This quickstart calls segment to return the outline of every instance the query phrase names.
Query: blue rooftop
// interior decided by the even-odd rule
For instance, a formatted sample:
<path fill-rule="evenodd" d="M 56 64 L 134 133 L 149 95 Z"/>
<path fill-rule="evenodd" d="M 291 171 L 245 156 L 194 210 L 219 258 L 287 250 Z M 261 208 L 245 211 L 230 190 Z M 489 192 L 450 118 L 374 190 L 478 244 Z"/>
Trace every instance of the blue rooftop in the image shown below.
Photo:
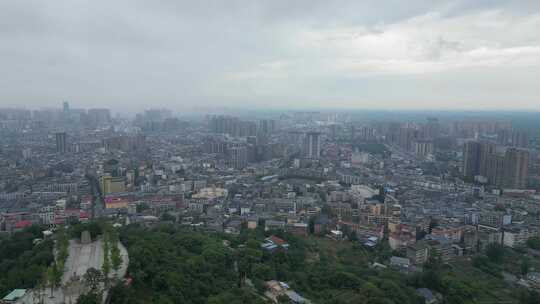
<path fill-rule="evenodd" d="M 4 301 L 14 301 L 22 297 L 26 294 L 26 289 L 15 289 L 3 298 Z"/>

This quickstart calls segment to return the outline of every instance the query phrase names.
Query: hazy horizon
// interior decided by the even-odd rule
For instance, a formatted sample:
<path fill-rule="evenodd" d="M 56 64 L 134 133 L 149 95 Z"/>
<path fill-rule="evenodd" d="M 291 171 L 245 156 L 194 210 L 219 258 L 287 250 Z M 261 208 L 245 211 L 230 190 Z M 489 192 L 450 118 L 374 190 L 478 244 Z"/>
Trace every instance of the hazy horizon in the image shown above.
<path fill-rule="evenodd" d="M 372 1 L 238 1 L 216 2 L 164 1 L 156 2 L 134 1 L 34 1 L 0 2 L 0 63 L 4 76 L 0 81 L 0 107 L 58 108 L 65 99 L 74 108 L 108 107 L 115 111 L 134 112 L 150 108 L 163 107 L 181 111 L 195 108 L 308 109 L 490 111 L 540 111 L 540 91 L 537 86 L 540 75 L 540 1 L 437 1 L 410 1 L 404 7 L 401 1 L 376 2 Z"/>

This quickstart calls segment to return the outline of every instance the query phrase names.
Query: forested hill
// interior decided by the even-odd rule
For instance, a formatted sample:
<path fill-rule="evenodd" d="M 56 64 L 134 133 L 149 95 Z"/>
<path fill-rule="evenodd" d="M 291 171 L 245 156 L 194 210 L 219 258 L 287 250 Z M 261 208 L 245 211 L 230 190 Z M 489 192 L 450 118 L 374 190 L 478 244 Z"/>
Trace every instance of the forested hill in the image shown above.
<path fill-rule="evenodd" d="M 127 246 L 130 257 L 129 275 L 133 278 L 131 288 L 117 287 L 113 290 L 112 303 L 222 303 L 226 304 L 245 303 L 270 303 L 264 297 L 265 281 L 276 280 L 288 283 L 290 288 L 313 303 L 423 303 L 412 286 L 407 286 L 405 278 L 396 272 L 375 270 L 368 267 L 368 257 L 361 250 L 352 248 L 350 244 L 340 249 L 337 243 L 325 239 L 321 241 L 333 243 L 323 244 L 282 232 L 265 233 L 259 230 L 250 231 L 246 229 L 238 236 L 211 234 L 187 230 L 178 230 L 170 226 L 164 226 L 158 229 L 149 230 L 134 226 L 130 226 L 122 230 L 121 240 Z M 290 245 L 287 250 L 266 251 L 260 248 L 261 243 L 270 233 L 280 237 Z"/>
<path fill-rule="evenodd" d="M 491 247 L 485 255 L 478 255 L 468 262 L 464 260 L 450 265 L 442 264 L 438 259 L 430 259 L 422 272 L 405 275 L 389 268 L 385 269 L 370 267 L 374 262 L 387 263 L 389 256 L 398 253 L 390 251 L 387 242 L 383 241 L 373 250 L 365 250 L 355 241 L 336 241 L 316 236 L 300 237 L 281 231 L 250 230 L 244 227 L 239 235 L 209 233 L 179 228 L 172 225 L 165 225 L 152 229 L 129 225 L 120 229 L 120 238 L 128 249 L 130 257 L 128 276 L 133 280 L 117 281 L 112 289 L 110 303 L 171 303 L 204 304 L 269 303 L 267 282 L 283 282 L 289 285 L 289 290 L 313 303 L 332 304 L 424 303 L 416 293 L 416 288 L 427 288 L 439 294 L 441 304 L 490 303 L 539 304 L 540 300 L 538 292 L 507 284 L 501 274 L 504 269 L 508 271 L 520 258 L 519 253 L 500 246 Z M 37 244 L 33 241 L 41 235 L 40 227 L 31 227 L 0 241 L 0 290 L 4 295 L 14 288 L 33 288 L 42 278 L 45 270 L 53 261 L 53 241 L 49 239 Z M 260 247 L 269 236 L 278 243 L 282 241 L 287 244 L 271 250 Z M 96 299 L 91 297 L 81 297 L 78 304 L 96 303 Z M 91 223 L 86 227 L 98 234 L 99 223 Z M 529 244 L 531 248 L 540 248 L 538 239 L 533 239 Z M 285 296 L 275 298 L 282 303 L 290 303 Z M 529 266 L 538 269 L 534 261 L 529 261 Z M 71 232 L 76 233 L 80 227 L 72 227 Z"/>
<path fill-rule="evenodd" d="M 53 242 L 50 238 L 37 244 L 33 241 L 43 237 L 41 228 L 37 226 L 31 226 L 24 231 L 18 232 L 9 237 L 0 241 L 0 298 L 4 296 L 12 290 L 19 288 L 33 288 L 42 278 L 46 268 L 54 261 L 53 250 Z"/>

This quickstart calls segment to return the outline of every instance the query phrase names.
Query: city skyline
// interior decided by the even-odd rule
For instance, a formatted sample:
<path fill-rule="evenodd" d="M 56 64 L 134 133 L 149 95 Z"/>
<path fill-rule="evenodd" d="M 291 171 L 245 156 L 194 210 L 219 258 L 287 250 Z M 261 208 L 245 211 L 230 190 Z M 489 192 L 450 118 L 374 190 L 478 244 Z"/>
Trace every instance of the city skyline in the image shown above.
<path fill-rule="evenodd" d="M 341 293 L 348 287 L 354 303 L 437 303 L 460 304 L 467 298 L 485 298 L 487 302 L 531 304 L 527 299 L 539 299 L 540 237 L 540 135 L 535 113 L 468 116 L 460 113 L 348 111 L 252 111 L 182 115 L 165 108 L 149 108 L 130 118 L 111 115 L 110 108 L 80 108 L 66 101 L 49 110 L 0 108 L 0 259 L 8 276 L 0 276 L 0 295 L 2 302 L 60 304 L 71 298 L 72 302 L 99 304 L 102 294 L 111 293 L 111 303 L 154 303 L 171 302 L 214 303 L 217 296 L 254 304 L 283 303 L 340 303 L 327 295 Z M 457 287 L 491 276 L 487 285 L 448 290 L 438 283 L 451 279 Z M 343 279 L 328 279 L 327 273 L 342 273 Z M 212 278 L 212 288 L 197 288 Z M 492 286 L 499 286 L 500 293 L 494 295 Z M 385 293 L 386 284 L 395 292 Z"/>
<path fill-rule="evenodd" d="M 540 304 L 540 0 L 340 0 L 228 0 L 150 0 L 0 1 L 0 195 L 0 304 L 160 304 L 175 303 L 198 304 L 481 304 L 485 303 Z"/>
<path fill-rule="evenodd" d="M 152 4 L 136 1 L 107 3 L 71 1 L 0 3 L 1 31 L 0 63 L 6 76 L 1 81 L 0 105 L 7 107 L 55 107 L 62 99 L 84 107 L 107 107 L 117 111 L 139 111 L 154 103 L 179 111 L 196 107 L 267 108 L 306 108 L 492 110 L 540 110 L 540 100 L 536 82 L 540 74 L 540 4 L 535 1 L 465 1 L 447 0 L 434 4 L 428 1 L 411 1 L 405 8 L 392 1 L 378 4 L 361 1 L 329 2 L 323 1 L 298 1 L 292 4 L 281 1 L 230 2 L 223 4 L 208 2 L 199 3 L 168 1 Z"/>

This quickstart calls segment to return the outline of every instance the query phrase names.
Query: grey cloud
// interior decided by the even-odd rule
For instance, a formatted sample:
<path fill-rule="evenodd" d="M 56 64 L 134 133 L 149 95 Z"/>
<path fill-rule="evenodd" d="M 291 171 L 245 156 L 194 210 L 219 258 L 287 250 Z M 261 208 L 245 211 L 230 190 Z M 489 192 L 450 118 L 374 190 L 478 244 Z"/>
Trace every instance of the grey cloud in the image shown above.
<path fill-rule="evenodd" d="M 76 106 L 110 106 L 118 110 L 128 107 L 141 109 L 156 104 L 174 108 L 185 108 L 196 104 L 219 105 L 223 104 L 259 106 L 296 104 L 306 106 L 354 105 L 353 101 L 363 99 L 363 105 L 376 106 L 386 100 L 391 107 L 405 107 L 411 105 L 411 98 L 419 101 L 413 105 L 435 107 L 440 104 L 426 100 L 453 100 L 458 107 L 463 99 L 484 101 L 489 99 L 489 88 L 505 82 L 509 88 L 514 84 L 522 90 L 523 107 L 539 98 L 538 92 L 526 77 L 540 76 L 539 67 L 531 67 L 526 70 L 522 66 L 479 68 L 472 74 L 466 65 L 469 59 L 460 54 L 482 46 L 491 47 L 489 62 L 497 60 L 497 48 L 534 47 L 540 43 L 539 29 L 533 30 L 540 15 L 540 1 L 435 0 L 406 1 L 345 0 L 341 1 L 309 0 L 287 1 L 180 1 L 170 0 L 152 1 L 136 0 L 98 1 L 66 0 L 48 1 L 0 1 L 0 106 L 57 106 L 61 100 L 68 99 Z M 501 11 L 511 16 L 501 32 L 489 36 L 476 27 L 464 29 L 451 20 L 457 18 L 472 22 L 476 13 Z M 440 32 L 417 31 L 410 21 L 434 13 L 439 17 L 429 21 Z M 483 84 L 469 89 L 465 97 L 460 87 L 452 85 L 452 77 Z M 426 75 L 403 75 L 399 70 L 421 69 L 424 64 L 435 71 Z M 516 98 L 516 92 L 503 93 L 494 88 L 494 105 L 502 105 L 504 97 Z M 406 45 L 400 52 L 391 52 L 388 48 L 397 45 Z M 411 46 L 420 56 L 404 55 Z M 527 62 L 534 61 L 536 52 L 527 52 Z M 442 99 L 434 88 L 441 88 L 445 95 Z M 504 77 L 509 71 L 517 77 L 511 79 Z M 371 72 L 382 68 L 384 76 Z M 310 33 L 320 38 L 310 40 Z M 374 68 L 379 62 L 387 65 Z M 513 57 L 508 57 L 505 62 L 512 62 Z M 407 27 L 408 33 L 398 30 Z M 393 66 L 399 62 L 403 67 Z"/>

